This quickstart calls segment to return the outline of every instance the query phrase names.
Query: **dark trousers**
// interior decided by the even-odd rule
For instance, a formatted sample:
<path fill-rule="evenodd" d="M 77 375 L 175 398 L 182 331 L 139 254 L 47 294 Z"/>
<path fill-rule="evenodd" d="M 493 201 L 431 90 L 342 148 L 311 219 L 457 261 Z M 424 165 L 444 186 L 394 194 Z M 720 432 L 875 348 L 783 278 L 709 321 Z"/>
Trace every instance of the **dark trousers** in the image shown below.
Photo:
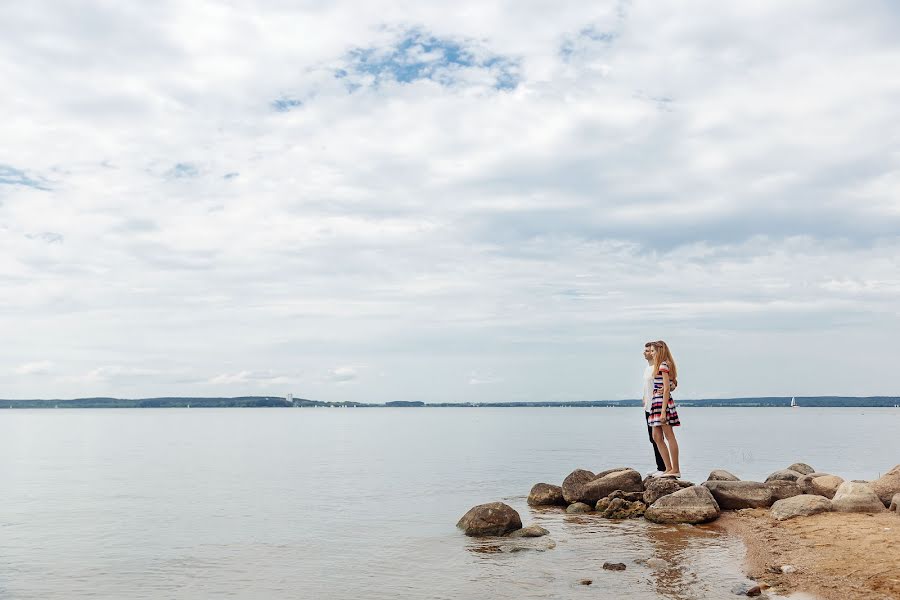
<path fill-rule="evenodd" d="M 666 467 L 658 448 L 656 444 L 653 439 L 652 426 L 647 425 L 649 439 L 654 450 L 656 463 L 657 467 L 659 471 L 666 471 Z M 645 412 L 645 424 L 649 418 L 650 414 Z"/>

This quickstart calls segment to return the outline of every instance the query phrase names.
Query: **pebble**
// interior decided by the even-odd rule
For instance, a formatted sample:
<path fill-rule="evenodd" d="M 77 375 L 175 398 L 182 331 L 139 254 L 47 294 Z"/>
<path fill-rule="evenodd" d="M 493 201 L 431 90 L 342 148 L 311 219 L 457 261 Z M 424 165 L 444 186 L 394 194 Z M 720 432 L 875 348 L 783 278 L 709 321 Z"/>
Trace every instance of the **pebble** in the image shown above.
<path fill-rule="evenodd" d="M 583 585 L 587 586 L 592 584 L 593 583 L 592 580 L 588 579 L 583 579 L 578 582 L 582 585 Z"/>
<path fill-rule="evenodd" d="M 604 562 L 603 569 L 608 570 L 621 571 L 626 570 L 626 565 L 623 563 L 616 563 Z"/>
<path fill-rule="evenodd" d="M 653 568 L 664 568 L 668 566 L 668 564 L 665 560 L 657 558 L 652 558 L 647 561 L 647 565 Z"/>
<path fill-rule="evenodd" d="M 781 572 L 785 574 L 789 574 L 794 573 L 798 570 L 797 569 L 796 567 L 792 565 L 784 565 L 780 567 Z"/>

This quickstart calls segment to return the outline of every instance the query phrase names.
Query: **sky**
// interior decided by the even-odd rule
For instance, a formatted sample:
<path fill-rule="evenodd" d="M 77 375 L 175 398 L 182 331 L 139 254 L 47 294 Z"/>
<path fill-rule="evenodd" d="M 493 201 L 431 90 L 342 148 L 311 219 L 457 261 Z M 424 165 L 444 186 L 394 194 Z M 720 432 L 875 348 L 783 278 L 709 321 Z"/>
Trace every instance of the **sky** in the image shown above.
<path fill-rule="evenodd" d="M 639 395 L 644 341 L 665 339 L 678 363 L 681 398 L 899 394 L 890 372 L 900 333 L 900 15 L 893 2 L 650 2 L 457 0 L 453 2 L 227 1 L 38 1 L 0 5 L 0 334 L 0 398 L 286 395 L 328 401 L 569 401 L 635 398 Z"/>

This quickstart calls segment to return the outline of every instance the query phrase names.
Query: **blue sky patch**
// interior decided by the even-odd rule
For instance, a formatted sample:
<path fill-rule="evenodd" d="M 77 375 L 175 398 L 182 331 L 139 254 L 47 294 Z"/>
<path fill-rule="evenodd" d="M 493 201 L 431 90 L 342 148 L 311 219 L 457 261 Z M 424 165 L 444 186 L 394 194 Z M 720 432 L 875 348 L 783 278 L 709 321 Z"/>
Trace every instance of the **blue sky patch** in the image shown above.
<path fill-rule="evenodd" d="M 288 112 L 293 109 L 303 105 L 302 101 L 294 98 L 286 97 L 282 97 L 272 102 L 271 105 L 274 110 L 278 112 Z"/>
<path fill-rule="evenodd" d="M 176 163 L 167 173 L 167 177 L 176 179 L 185 178 L 191 178 L 199 175 L 199 171 L 196 166 L 191 163 Z"/>
<path fill-rule="evenodd" d="M 12 167 L 8 165 L 0 165 L 0 185 L 18 185 L 46 191 L 50 189 L 44 182 L 30 177 L 23 171 Z"/>
<path fill-rule="evenodd" d="M 395 44 L 386 48 L 356 48 L 348 53 L 346 68 L 335 69 L 334 77 L 344 79 L 356 75 L 373 77 L 375 86 L 385 81 L 395 81 L 401 83 L 411 83 L 422 80 L 433 80 L 445 86 L 451 86 L 461 81 L 460 70 L 479 69 L 491 72 L 495 78 L 494 88 L 500 90 L 514 89 L 519 84 L 518 62 L 511 58 L 493 54 L 487 54 L 481 49 L 453 39 L 436 37 L 419 30 L 409 30 Z"/>

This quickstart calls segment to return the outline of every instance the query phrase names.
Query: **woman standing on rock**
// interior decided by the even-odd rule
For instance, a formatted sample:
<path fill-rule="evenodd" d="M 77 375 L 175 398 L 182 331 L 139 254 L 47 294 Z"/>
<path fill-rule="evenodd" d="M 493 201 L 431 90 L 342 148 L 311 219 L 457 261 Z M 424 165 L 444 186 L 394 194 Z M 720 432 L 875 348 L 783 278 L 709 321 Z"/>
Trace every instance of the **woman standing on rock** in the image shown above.
<path fill-rule="evenodd" d="M 671 397 L 672 381 L 677 380 L 677 370 L 674 359 L 665 341 L 660 340 L 650 343 L 650 355 L 654 376 L 652 397 L 648 419 L 648 425 L 652 428 L 654 441 L 662 457 L 666 467 L 662 477 L 680 477 L 679 450 L 673 427 L 681 425 L 674 401 Z"/>

